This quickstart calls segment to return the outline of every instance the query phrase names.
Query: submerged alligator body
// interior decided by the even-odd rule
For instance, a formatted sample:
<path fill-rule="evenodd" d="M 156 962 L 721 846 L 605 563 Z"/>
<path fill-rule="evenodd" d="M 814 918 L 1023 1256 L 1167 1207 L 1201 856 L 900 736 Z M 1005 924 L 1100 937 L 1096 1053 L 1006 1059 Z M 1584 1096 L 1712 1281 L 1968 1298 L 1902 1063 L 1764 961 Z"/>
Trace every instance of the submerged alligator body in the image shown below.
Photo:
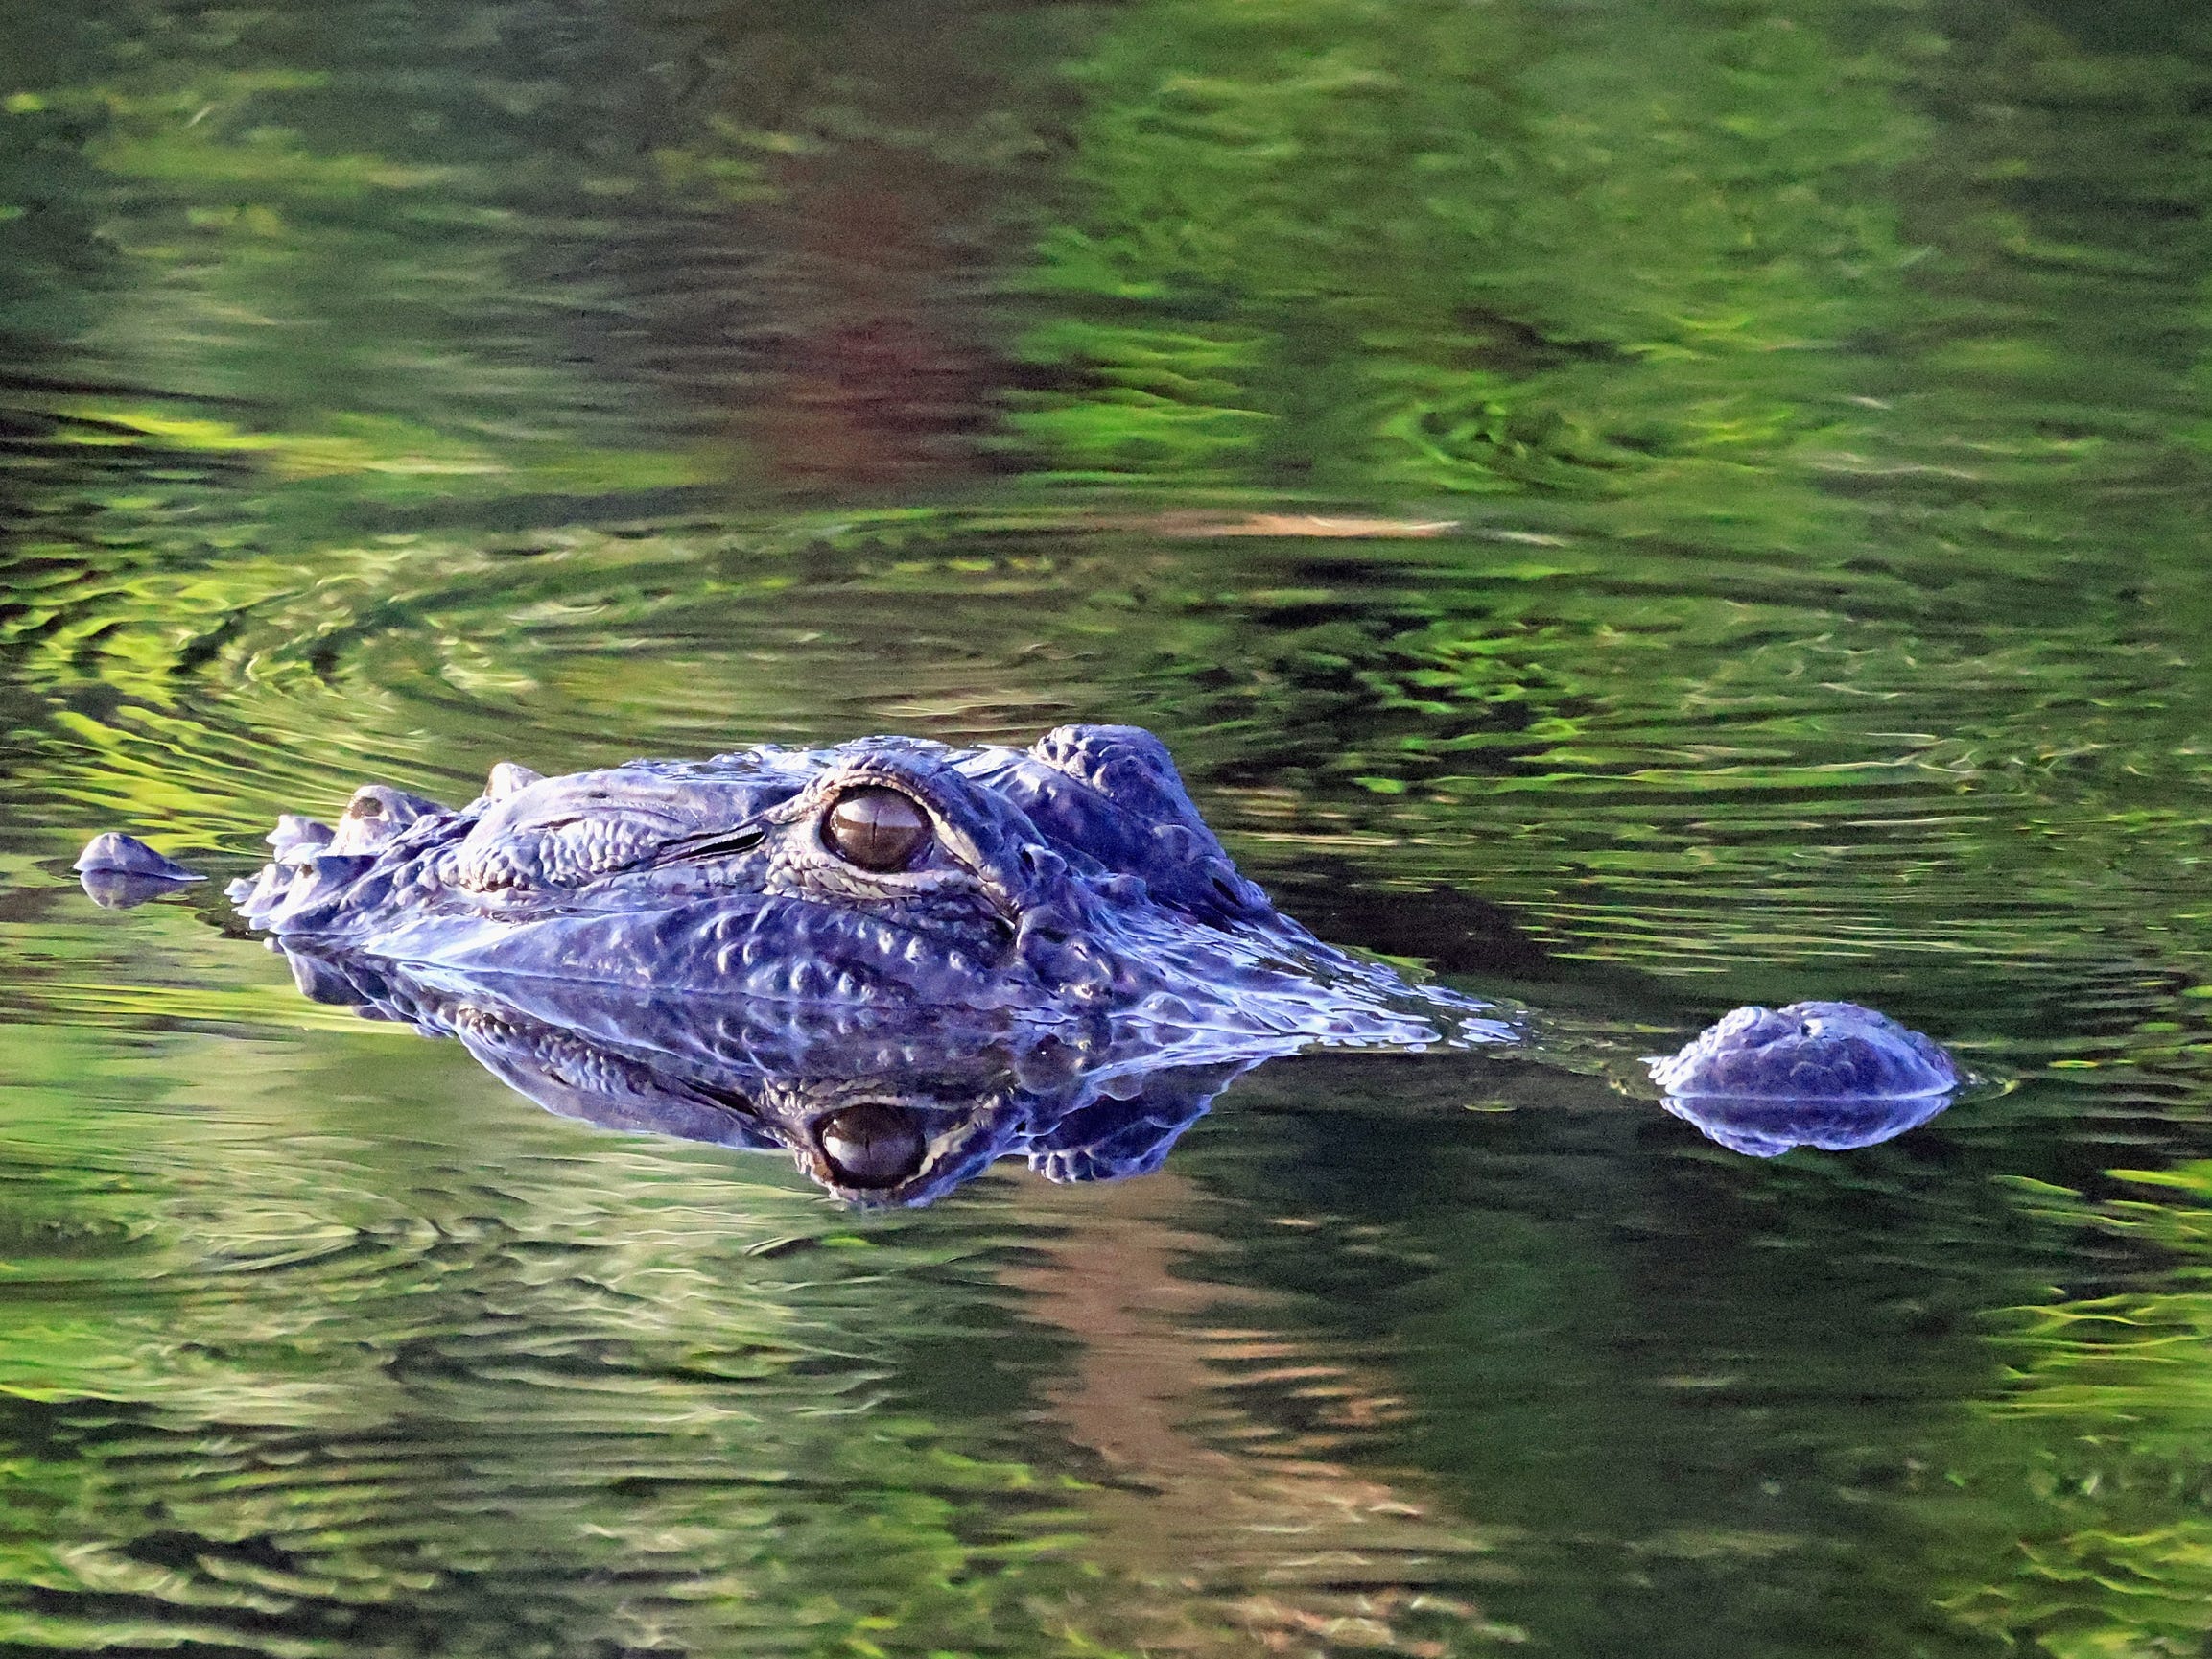
<path fill-rule="evenodd" d="M 611 1126 L 790 1151 L 811 1177 L 849 1200 L 925 1203 L 1000 1157 L 1024 1156 L 1052 1179 L 1097 1179 L 1148 1170 L 1228 1080 L 1263 1059 L 1324 1044 L 1403 1050 L 1509 1042 L 1518 1032 L 1494 1008 L 1329 946 L 1276 910 L 1201 820 L 1160 740 L 1134 726 L 1069 725 L 1022 749 L 881 737 L 808 750 L 764 746 L 697 762 L 648 761 L 552 778 L 502 762 L 478 799 L 455 809 L 383 784 L 359 789 L 335 826 L 287 814 L 270 836 L 272 861 L 227 890 L 239 912 L 288 957 L 306 994 L 461 1041 L 489 1069 L 550 1110 Z M 1802 1144 L 1840 1149 L 1888 1138 L 1941 1110 L 1960 1079 L 1940 1047 L 1871 1010 L 1835 1003 L 1737 1010 L 1650 1070 L 1673 1111 L 1723 1144 L 1761 1156 Z M 131 837 L 98 836 L 77 864 L 94 898 L 124 905 L 196 877 Z"/>

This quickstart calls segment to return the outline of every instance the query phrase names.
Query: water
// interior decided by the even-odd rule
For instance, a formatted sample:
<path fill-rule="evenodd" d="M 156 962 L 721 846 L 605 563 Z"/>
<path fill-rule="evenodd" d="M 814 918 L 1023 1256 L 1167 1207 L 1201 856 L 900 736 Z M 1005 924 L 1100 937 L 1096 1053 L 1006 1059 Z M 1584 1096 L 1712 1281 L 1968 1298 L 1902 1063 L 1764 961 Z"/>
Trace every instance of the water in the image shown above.
<path fill-rule="evenodd" d="M 0 17 L 0 1649 L 228 1654 L 1635 1653 L 2198 1654 L 2212 1624 L 2212 1363 L 2206 533 L 2212 33 L 2180 4 L 1163 0 L 1118 6 L 548 1 L 313 7 L 22 0 Z M 305 1001 L 208 892 L 114 914 L 85 905 L 64 865 L 91 830 L 122 826 L 227 873 L 280 810 L 328 811 L 367 778 L 464 800 L 499 758 L 550 769 L 894 729 L 959 742 L 1022 738 L 1079 717 L 1160 730 L 1240 864 L 1317 931 L 1527 1007 L 1541 1037 L 1518 1055 L 1310 1056 L 1247 1075 L 1145 1179 L 1069 1188 L 1001 1172 L 927 1212 L 847 1214 L 779 1161 L 549 1117 L 442 1045 Z M 1937 1034 L 2000 1087 L 1868 1151 L 1744 1159 L 1659 1110 L 1635 1065 L 1737 1002 L 1854 996 Z"/>

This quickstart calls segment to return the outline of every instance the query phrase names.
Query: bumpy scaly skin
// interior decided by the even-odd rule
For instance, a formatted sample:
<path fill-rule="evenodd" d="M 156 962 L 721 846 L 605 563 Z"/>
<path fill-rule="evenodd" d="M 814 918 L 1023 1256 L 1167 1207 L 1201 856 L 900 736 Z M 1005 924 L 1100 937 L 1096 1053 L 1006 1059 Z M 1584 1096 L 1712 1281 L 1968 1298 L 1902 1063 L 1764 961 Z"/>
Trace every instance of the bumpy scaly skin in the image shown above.
<path fill-rule="evenodd" d="M 758 747 L 699 762 L 648 761 L 550 779 L 503 763 L 479 799 L 456 811 L 381 785 L 360 790 L 335 829 L 288 815 L 270 837 L 274 862 L 231 892 L 243 916 L 284 942 L 479 975 L 539 975 L 637 991 L 700 993 L 803 1007 L 897 1010 L 910 1020 L 935 1008 L 999 1009 L 1047 1022 L 1104 1008 L 1167 1026 L 1295 1035 L 1305 1041 L 1410 1044 L 1506 1038 L 1507 1027 L 1469 1016 L 1480 1005 L 1407 986 L 1386 970 L 1332 950 L 1279 912 L 1236 869 L 1196 813 L 1163 745 L 1134 726 L 1062 726 L 1025 751 L 874 737 L 825 749 Z M 868 870 L 839 853 L 824 826 L 839 799 L 858 790 L 890 790 L 909 800 L 929 825 L 923 846 L 897 870 Z"/>
<path fill-rule="evenodd" d="M 1960 1076 L 1948 1055 L 1932 1040 L 1873 1010 L 1847 1002 L 1805 1002 L 1772 1010 L 1755 1006 L 1734 1009 L 1672 1056 L 1648 1061 L 1653 1078 L 1673 1097 L 1816 1102 L 1872 1102 L 1917 1100 L 1957 1089 Z"/>

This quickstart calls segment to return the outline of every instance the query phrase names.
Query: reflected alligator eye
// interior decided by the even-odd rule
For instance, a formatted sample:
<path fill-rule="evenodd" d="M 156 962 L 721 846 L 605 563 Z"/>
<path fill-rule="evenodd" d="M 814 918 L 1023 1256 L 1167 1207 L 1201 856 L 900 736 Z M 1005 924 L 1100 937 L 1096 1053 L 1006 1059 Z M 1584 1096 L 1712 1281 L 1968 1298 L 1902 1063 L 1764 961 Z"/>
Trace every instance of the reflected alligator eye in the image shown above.
<path fill-rule="evenodd" d="M 822 821 L 822 837 L 831 850 L 863 869 L 885 873 L 906 867 L 930 838 L 930 821 L 920 807 L 907 796 L 890 789 L 870 787 L 853 790 L 839 797 Z"/>
<path fill-rule="evenodd" d="M 822 1122 L 819 1130 L 820 1147 L 840 1185 L 876 1190 L 897 1184 L 910 1177 L 921 1166 L 927 1148 L 918 1120 L 906 1110 L 884 1103 L 865 1102 L 835 1112 Z"/>

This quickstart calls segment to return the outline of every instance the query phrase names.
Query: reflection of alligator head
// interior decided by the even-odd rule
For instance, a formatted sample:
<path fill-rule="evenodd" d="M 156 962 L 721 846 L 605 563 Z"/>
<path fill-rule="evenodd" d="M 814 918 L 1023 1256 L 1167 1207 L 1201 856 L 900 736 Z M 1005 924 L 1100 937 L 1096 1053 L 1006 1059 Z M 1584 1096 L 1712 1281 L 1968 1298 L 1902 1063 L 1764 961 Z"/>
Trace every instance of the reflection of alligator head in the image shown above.
<path fill-rule="evenodd" d="M 231 891 L 243 916 L 286 943 L 472 974 L 550 976 L 635 991 L 680 992 L 928 1019 L 946 1009 L 1002 1010 L 1043 1025 L 1107 1008 L 1167 1028 L 1402 1045 L 1505 1037 L 1505 1027 L 1467 1017 L 1478 1004 L 1406 985 L 1391 971 L 1323 945 L 1242 877 L 1197 815 L 1162 744 L 1136 727 L 1067 726 L 1024 751 L 879 737 L 814 751 L 764 747 L 697 763 L 647 762 L 550 779 L 503 764 L 480 799 L 455 811 L 381 785 L 359 790 L 336 829 L 288 817 L 271 837 L 276 861 Z"/>
<path fill-rule="evenodd" d="M 464 974 L 282 942 L 302 990 L 313 998 L 459 1039 L 499 1078 L 553 1112 L 617 1129 L 655 1132 L 745 1149 L 786 1148 L 810 1178 L 852 1203 L 917 1205 L 934 1200 L 1001 1158 L 1018 1156 L 1054 1181 L 1110 1179 L 1151 1171 L 1221 1088 L 1252 1064 L 1301 1046 L 1296 1036 L 1163 1030 L 1103 1016 L 1044 1029 L 1000 1011 L 954 1010 L 924 1023 L 875 1010 L 663 994 L 546 975 Z"/>
<path fill-rule="evenodd" d="M 1800 1145 L 1836 1151 L 1878 1144 L 1924 1123 L 1950 1104 L 1963 1081 L 1950 1056 L 1934 1041 L 1871 1009 L 1842 1002 L 1805 1002 L 1774 1010 L 1755 1006 L 1736 1008 L 1672 1055 L 1647 1059 L 1652 1076 L 1667 1092 L 1666 1108 L 1721 1144 L 1753 1156 L 1775 1156 Z"/>

